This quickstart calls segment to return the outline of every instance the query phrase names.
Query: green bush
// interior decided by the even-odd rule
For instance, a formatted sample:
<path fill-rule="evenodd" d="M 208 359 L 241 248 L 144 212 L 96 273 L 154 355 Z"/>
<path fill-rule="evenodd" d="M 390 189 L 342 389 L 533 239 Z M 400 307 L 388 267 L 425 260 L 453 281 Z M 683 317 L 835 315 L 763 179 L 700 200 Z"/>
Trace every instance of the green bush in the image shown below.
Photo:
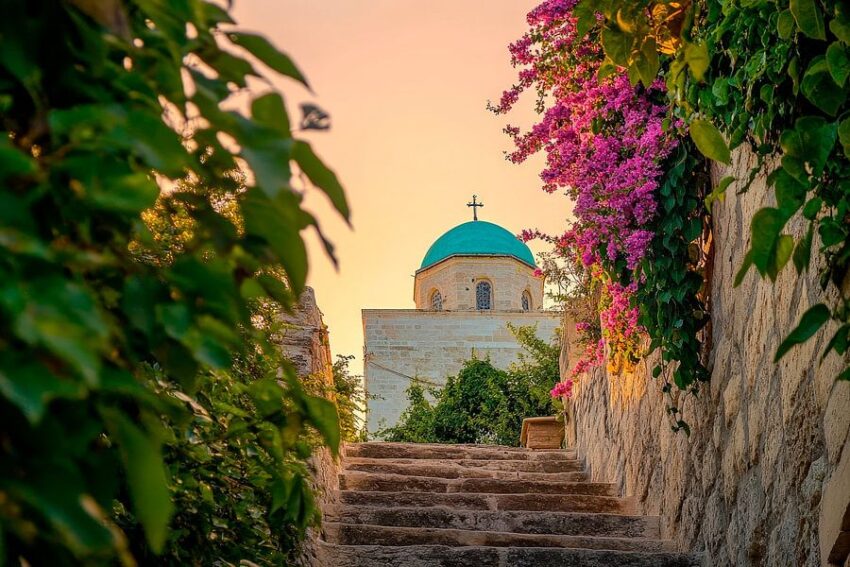
<path fill-rule="evenodd" d="M 489 443 L 515 446 L 519 444 L 522 420 L 526 417 L 553 415 L 556 409 L 549 392 L 559 376 L 559 341 L 550 344 L 536 336 L 535 327 L 516 327 L 508 325 L 524 351 L 508 371 L 497 369 L 487 359 L 481 360 L 475 357 L 466 361 L 457 376 L 449 377 L 444 388 L 429 390 L 435 402 L 430 404 L 420 383 L 413 382 L 407 390 L 409 404 L 396 426 L 382 430 L 377 435 L 389 441 L 437 443 Z"/>

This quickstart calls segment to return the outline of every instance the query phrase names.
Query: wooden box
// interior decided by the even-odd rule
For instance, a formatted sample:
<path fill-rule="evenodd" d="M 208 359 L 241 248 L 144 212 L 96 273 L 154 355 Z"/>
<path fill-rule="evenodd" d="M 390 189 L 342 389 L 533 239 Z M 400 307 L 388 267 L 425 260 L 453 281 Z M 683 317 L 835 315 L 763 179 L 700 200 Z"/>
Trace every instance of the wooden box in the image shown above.
<path fill-rule="evenodd" d="M 521 445 L 530 449 L 561 449 L 565 435 L 564 423 L 560 421 L 554 416 L 545 416 L 541 417 L 525 418 L 522 423 L 521 438 Z"/>

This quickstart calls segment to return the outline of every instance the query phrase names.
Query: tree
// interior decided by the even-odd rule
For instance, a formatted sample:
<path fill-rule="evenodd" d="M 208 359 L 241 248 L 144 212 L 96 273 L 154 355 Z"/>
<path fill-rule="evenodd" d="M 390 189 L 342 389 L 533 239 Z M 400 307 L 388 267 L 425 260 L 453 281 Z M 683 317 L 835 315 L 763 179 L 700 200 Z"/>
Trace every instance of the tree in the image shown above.
<path fill-rule="evenodd" d="M 9 2 L 0 25 L 0 118 L 4 132 L 0 139 L 0 446 L 0 558 L 42 566 L 84 563 L 204 563 L 250 559 L 273 564 L 287 548 L 280 534 L 299 531 L 316 518 L 304 477 L 311 429 L 335 451 L 340 440 L 335 408 L 329 401 L 307 394 L 268 339 L 268 329 L 254 321 L 262 305 L 288 306 L 304 287 L 308 262 L 301 231 L 317 225 L 290 184 L 294 165 L 328 197 L 342 216 L 349 216 L 341 184 L 305 142 L 293 139 L 282 95 L 272 91 L 252 99 L 249 116 L 222 109 L 221 103 L 268 69 L 307 84 L 297 66 L 263 37 L 237 30 L 227 12 L 215 3 L 199 0 L 159 3 L 140 0 Z M 166 202 L 184 221 L 164 243 L 142 216 L 160 196 L 160 186 L 188 186 Z"/>
<path fill-rule="evenodd" d="M 558 337 L 551 344 L 537 337 L 535 326 L 508 327 L 524 350 L 508 372 L 495 368 L 488 359 L 481 360 L 474 356 L 465 362 L 457 375 L 448 378 L 445 387 L 430 391 L 436 403 L 430 404 L 421 385 L 413 381 L 407 392 L 409 404 L 396 426 L 380 431 L 378 435 L 390 441 L 445 443 L 493 443 L 507 445 L 518 445 L 523 418 L 554 414 L 555 410 L 549 391 L 559 376 L 560 341 Z"/>

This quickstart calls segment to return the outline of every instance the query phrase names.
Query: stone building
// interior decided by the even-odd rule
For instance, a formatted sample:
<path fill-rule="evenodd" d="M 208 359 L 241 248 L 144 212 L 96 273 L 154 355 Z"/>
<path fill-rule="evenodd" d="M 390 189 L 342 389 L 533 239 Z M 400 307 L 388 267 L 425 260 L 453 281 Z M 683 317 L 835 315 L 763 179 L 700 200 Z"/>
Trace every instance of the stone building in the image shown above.
<path fill-rule="evenodd" d="M 364 333 L 364 370 L 366 391 L 377 398 L 369 400 L 368 430 L 373 433 L 380 428 L 394 425 L 407 405 L 406 390 L 414 378 L 429 386 L 442 386 L 474 353 L 480 358 L 488 357 L 496 367 L 507 368 L 522 350 L 507 327 L 508 322 L 518 326 L 536 325 L 538 336 L 550 340 L 560 325 L 560 313 L 542 310 L 544 278 L 537 274 L 534 257 L 528 247 L 507 230 L 495 224 L 476 219 L 453 228 L 437 239 L 427 252 L 415 275 L 413 292 L 416 309 L 363 309 L 362 314 Z"/>

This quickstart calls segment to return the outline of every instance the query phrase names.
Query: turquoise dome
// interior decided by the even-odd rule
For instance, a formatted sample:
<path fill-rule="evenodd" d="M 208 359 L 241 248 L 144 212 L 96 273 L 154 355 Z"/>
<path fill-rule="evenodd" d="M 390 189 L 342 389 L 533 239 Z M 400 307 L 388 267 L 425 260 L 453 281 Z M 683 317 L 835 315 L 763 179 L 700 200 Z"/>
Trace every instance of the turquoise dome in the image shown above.
<path fill-rule="evenodd" d="M 428 250 L 420 267 L 420 271 L 453 256 L 510 256 L 532 267 L 536 266 L 533 255 L 529 248 L 514 235 L 507 230 L 495 224 L 484 221 L 470 221 L 454 227 L 436 240 Z"/>

